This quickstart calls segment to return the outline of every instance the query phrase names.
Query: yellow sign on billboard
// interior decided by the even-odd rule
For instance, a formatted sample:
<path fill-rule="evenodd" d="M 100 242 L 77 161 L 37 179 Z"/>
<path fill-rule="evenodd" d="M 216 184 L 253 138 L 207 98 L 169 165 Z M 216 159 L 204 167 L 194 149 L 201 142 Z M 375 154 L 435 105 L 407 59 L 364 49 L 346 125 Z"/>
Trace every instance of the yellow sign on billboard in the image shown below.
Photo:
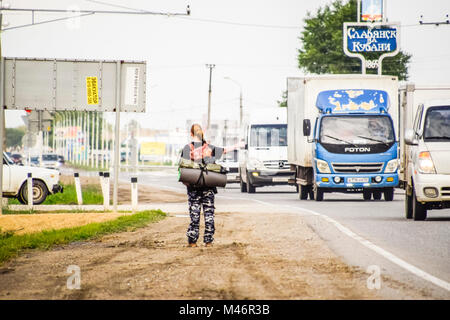
<path fill-rule="evenodd" d="M 165 155 L 165 143 L 159 142 L 143 142 L 140 147 L 140 151 L 141 155 Z"/>
<path fill-rule="evenodd" d="M 98 105 L 99 103 L 98 86 L 98 82 L 97 77 L 86 77 L 86 79 L 87 101 L 88 105 Z"/>

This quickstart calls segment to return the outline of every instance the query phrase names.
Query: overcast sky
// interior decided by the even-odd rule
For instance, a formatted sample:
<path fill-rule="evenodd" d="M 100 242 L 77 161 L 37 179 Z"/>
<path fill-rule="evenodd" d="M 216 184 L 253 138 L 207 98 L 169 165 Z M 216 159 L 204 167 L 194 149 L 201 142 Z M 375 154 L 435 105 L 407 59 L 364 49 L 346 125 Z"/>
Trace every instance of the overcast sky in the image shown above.
<path fill-rule="evenodd" d="M 145 114 L 124 115 L 122 124 L 132 118 L 139 120 L 143 127 L 160 129 L 165 128 L 183 127 L 187 118 L 198 121 L 207 110 L 209 71 L 204 64 L 216 64 L 213 74 L 212 119 L 238 119 L 239 109 L 239 86 L 223 77 L 230 77 L 240 84 L 243 91 L 245 112 L 249 114 L 275 108 L 283 90 L 288 76 L 303 75 L 297 67 L 297 51 L 301 46 L 299 38 L 307 11 L 315 12 L 318 7 L 333 1 L 327 0 L 157 0 L 102 0 L 96 1 L 76 0 L 10 0 L 4 1 L 17 8 L 56 8 L 64 10 L 70 8 L 112 10 L 119 8 L 99 4 L 102 2 L 152 11 L 169 12 L 185 12 L 187 4 L 191 6 L 191 17 L 182 17 L 119 15 L 94 15 L 80 18 L 79 24 L 63 21 L 6 31 L 2 33 L 2 54 L 8 57 L 36 57 L 45 58 L 147 60 L 147 110 Z M 389 20 L 401 22 L 401 49 L 413 55 L 409 73 L 411 81 L 419 84 L 450 83 L 450 25 L 432 26 L 419 25 L 420 14 L 425 22 L 445 21 L 445 14 L 450 14 L 450 0 L 387 0 L 387 16 Z M 5 19 L 10 23 L 8 27 L 31 23 L 31 13 L 5 12 Z M 24 124 L 20 119 L 21 111 L 7 111 L 7 128 Z M 35 21 L 62 17 L 66 14 L 36 13 Z"/>

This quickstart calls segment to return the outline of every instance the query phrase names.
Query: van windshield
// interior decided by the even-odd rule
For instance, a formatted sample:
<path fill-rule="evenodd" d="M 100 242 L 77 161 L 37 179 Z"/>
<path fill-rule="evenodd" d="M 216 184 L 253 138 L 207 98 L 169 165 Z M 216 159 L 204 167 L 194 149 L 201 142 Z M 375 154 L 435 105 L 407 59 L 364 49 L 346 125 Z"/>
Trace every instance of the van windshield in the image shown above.
<path fill-rule="evenodd" d="M 426 115 L 425 119 L 424 132 L 424 141 L 437 141 L 450 140 L 450 106 L 440 106 L 438 107 L 432 107 L 428 109 Z"/>
<path fill-rule="evenodd" d="M 250 133 L 250 147 L 264 147 L 283 146 L 287 146 L 287 124 L 270 124 L 268 125 L 252 125 Z"/>

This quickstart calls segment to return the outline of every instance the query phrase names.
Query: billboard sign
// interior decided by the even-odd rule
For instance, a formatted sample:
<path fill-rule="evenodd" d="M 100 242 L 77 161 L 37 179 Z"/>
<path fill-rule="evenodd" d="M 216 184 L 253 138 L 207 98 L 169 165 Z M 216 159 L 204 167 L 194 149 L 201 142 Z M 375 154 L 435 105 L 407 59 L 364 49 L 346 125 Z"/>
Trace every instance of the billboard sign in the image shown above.
<path fill-rule="evenodd" d="M 140 154 L 143 155 L 158 155 L 162 156 L 165 155 L 166 151 L 166 144 L 161 142 L 142 142 L 140 146 Z"/>
<path fill-rule="evenodd" d="M 137 61 L 76 60 L 60 59 L 4 58 L 5 75 L 4 96 L 6 109 L 55 110 L 100 111 L 113 112 L 119 104 L 121 112 L 145 112 L 146 96 L 146 63 Z M 120 86 L 120 103 L 116 102 L 117 96 L 117 90 Z M 118 64 L 120 64 L 120 79 L 118 79 Z"/>
<path fill-rule="evenodd" d="M 361 3 L 362 4 L 361 9 L 361 21 L 368 22 L 379 22 L 383 20 L 383 0 L 362 0 Z"/>

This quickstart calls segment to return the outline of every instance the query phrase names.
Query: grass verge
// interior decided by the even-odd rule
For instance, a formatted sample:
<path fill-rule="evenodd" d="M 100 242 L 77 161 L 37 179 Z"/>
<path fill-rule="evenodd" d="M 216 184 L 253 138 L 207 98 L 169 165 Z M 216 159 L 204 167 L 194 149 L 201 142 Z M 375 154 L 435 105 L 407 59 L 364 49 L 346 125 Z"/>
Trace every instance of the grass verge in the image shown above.
<path fill-rule="evenodd" d="M 78 204 L 75 186 L 74 184 L 69 184 L 67 185 L 63 185 L 64 189 L 64 193 L 58 193 L 48 196 L 42 204 L 47 205 L 59 204 L 74 205 Z M 94 185 L 86 185 L 82 187 L 83 204 L 91 205 L 96 204 L 98 205 L 103 204 L 103 197 L 100 186 Z M 20 204 L 20 202 L 16 199 L 11 198 L 7 200 L 9 205 L 16 204 Z"/>
<path fill-rule="evenodd" d="M 46 250 L 56 245 L 61 245 L 76 241 L 82 241 L 90 239 L 94 239 L 104 235 L 119 232 L 136 230 L 136 228 L 143 227 L 152 222 L 158 221 L 164 218 L 166 214 L 160 210 L 153 210 L 149 211 L 143 211 L 132 215 L 122 216 L 116 219 L 99 223 L 93 223 L 82 226 L 71 228 L 67 228 L 55 230 L 48 230 L 31 234 L 17 235 L 9 231 L 0 231 L 0 264 L 11 258 L 15 257 L 25 250 L 30 249 L 42 249 Z"/>

